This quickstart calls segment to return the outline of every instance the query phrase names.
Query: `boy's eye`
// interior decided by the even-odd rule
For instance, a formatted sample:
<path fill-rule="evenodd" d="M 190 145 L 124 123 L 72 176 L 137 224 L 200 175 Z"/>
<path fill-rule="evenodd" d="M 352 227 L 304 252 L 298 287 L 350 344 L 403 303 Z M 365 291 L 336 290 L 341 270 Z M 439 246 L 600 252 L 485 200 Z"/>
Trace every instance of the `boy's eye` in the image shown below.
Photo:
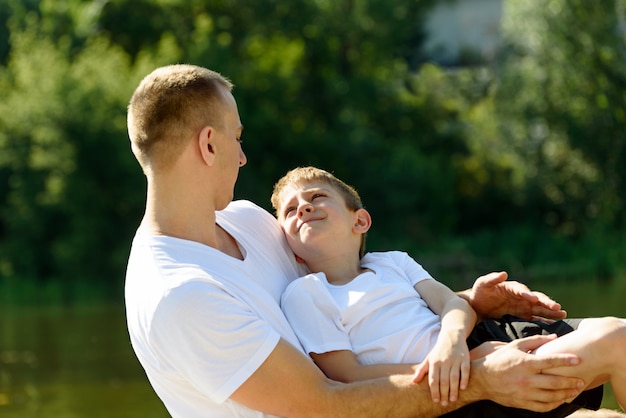
<path fill-rule="evenodd" d="M 293 207 L 287 207 L 284 211 L 284 216 L 287 217 L 287 215 L 288 215 L 296 209 Z"/>
<path fill-rule="evenodd" d="M 323 197 L 327 196 L 323 193 L 317 193 L 313 194 L 312 198 L 314 199 L 319 197 Z"/>

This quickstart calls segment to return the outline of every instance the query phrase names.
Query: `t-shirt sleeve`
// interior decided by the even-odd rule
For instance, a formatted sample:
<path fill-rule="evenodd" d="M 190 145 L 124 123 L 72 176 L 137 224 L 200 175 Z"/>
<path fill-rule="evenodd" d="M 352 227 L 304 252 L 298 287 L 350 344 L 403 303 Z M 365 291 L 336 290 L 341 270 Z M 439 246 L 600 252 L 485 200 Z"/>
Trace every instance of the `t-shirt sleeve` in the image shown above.
<path fill-rule="evenodd" d="M 348 334 L 342 324 L 340 312 L 325 286 L 313 275 L 307 275 L 291 283 L 283 294 L 281 302 L 281 307 L 290 324 L 307 353 L 315 353 L 319 354 L 337 350 L 352 350 Z"/>
<path fill-rule="evenodd" d="M 411 256 L 404 252 L 398 251 L 393 251 L 388 253 L 393 260 L 395 264 L 400 267 L 412 286 L 414 286 L 421 281 L 427 279 L 432 279 L 432 276 L 417 262 Z"/>
<path fill-rule="evenodd" d="M 155 347 L 159 347 L 161 361 L 169 363 L 162 366 L 174 368 L 187 379 L 197 389 L 219 403 L 223 402 L 260 367 L 277 345 L 280 337 L 269 324 L 252 311 L 247 305 L 220 288 L 203 283 L 189 283 L 173 290 L 162 301 L 155 314 L 151 335 Z"/>

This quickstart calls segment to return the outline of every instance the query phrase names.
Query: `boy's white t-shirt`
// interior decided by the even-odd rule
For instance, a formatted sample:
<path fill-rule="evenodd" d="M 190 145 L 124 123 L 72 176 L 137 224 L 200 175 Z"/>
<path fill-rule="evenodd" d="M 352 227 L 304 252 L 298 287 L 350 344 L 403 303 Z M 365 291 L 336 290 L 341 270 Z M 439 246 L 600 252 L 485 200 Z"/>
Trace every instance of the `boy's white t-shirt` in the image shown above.
<path fill-rule="evenodd" d="M 227 399 L 265 360 L 273 350 L 281 337 L 302 350 L 279 306 L 280 297 L 290 280 L 303 274 L 295 260 L 274 217 L 259 207 L 247 201 L 235 201 L 217 215 L 217 223 L 234 237 L 239 245 L 245 260 L 239 260 L 200 243 L 169 237 L 137 234 L 133 242 L 127 270 L 125 292 L 128 328 L 132 345 L 154 389 L 173 417 L 261 417 L 266 416 Z"/>
<path fill-rule="evenodd" d="M 361 364 L 400 363 L 421 363 L 435 343 L 440 330 L 440 317 L 431 311 L 413 286 L 422 280 L 432 277 L 405 252 L 392 251 L 366 254 L 362 260 L 362 266 L 373 271 L 361 274 L 345 285 L 330 285 L 323 273 L 310 274 L 296 280 L 289 285 L 282 298 L 281 306 L 307 353 L 323 353 L 338 350 L 349 350 L 354 352 Z"/>

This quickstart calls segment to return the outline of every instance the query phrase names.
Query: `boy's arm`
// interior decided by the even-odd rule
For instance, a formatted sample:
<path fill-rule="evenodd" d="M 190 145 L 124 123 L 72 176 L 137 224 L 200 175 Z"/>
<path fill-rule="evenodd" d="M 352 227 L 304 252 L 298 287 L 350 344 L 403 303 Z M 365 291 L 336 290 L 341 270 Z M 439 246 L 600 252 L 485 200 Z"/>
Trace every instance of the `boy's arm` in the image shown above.
<path fill-rule="evenodd" d="M 417 382 L 428 372 L 432 398 L 436 402 L 440 402 L 445 405 L 449 401 L 454 401 L 458 398 L 459 388 L 462 390 L 466 388 L 469 380 L 470 368 L 470 358 L 466 340 L 476 323 L 477 315 L 467 302 L 458 296 L 446 286 L 432 279 L 425 279 L 415 284 L 415 289 L 426 302 L 431 310 L 441 317 L 441 330 L 438 337 L 437 342 L 430 352 L 427 358 L 418 369 Z"/>
<path fill-rule="evenodd" d="M 407 364 L 384 364 L 362 365 L 358 360 L 355 354 L 349 350 L 337 350 L 324 353 L 310 353 L 310 356 L 327 377 L 336 381 L 347 383 L 384 377 L 388 377 L 394 375 L 408 375 L 413 376 L 417 371 L 417 365 Z"/>

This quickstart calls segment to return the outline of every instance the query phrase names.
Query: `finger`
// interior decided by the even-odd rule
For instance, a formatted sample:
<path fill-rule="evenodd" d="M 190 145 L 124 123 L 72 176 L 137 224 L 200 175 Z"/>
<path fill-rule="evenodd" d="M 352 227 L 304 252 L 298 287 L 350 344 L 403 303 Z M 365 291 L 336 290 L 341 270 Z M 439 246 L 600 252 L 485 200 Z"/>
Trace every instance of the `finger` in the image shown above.
<path fill-rule="evenodd" d="M 575 366 L 580 364 L 580 358 L 573 354 L 552 354 L 550 355 L 535 355 L 529 360 L 530 366 L 536 370 L 537 370 L 540 374 L 542 370 L 559 367 L 566 367 Z M 579 379 L 581 382 L 583 381 Z"/>
<path fill-rule="evenodd" d="M 522 351 L 527 352 L 532 351 L 546 343 L 555 339 L 557 335 L 553 334 L 548 335 L 540 335 L 532 336 L 516 340 L 515 340 L 509 344 L 516 347 Z"/>
<path fill-rule="evenodd" d="M 535 399 L 547 402 L 557 397 L 563 402 L 568 399 L 577 397 L 586 385 L 582 379 L 574 377 L 568 377 L 559 375 L 539 374 L 535 376 L 534 386 L 540 390 L 545 396 Z"/>
<path fill-rule="evenodd" d="M 541 322 L 548 324 L 552 324 L 556 321 L 554 319 L 546 318 L 541 316 L 533 315 L 531 318 L 532 321 L 536 321 Z"/>
<path fill-rule="evenodd" d="M 425 361 L 419 365 L 414 379 L 413 382 L 416 383 L 420 383 L 423 379 L 428 373 L 429 369 L 429 365 L 428 361 Z"/>
<path fill-rule="evenodd" d="M 450 382 L 451 375 L 451 371 L 449 367 L 441 368 L 439 375 L 439 391 L 440 401 L 443 406 L 447 405 L 449 400 Z"/>
<path fill-rule="evenodd" d="M 544 319 L 548 318 L 554 320 L 564 319 L 567 315 L 567 311 L 560 309 L 551 309 L 543 306 L 537 305 L 533 305 L 532 310 L 533 315 Z"/>
<path fill-rule="evenodd" d="M 439 369 L 434 366 L 429 374 L 429 383 L 431 395 L 432 400 L 436 403 L 441 402 L 440 388 L 439 383 L 440 385 L 439 376 Z"/>
<path fill-rule="evenodd" d="M 461 379 L 461 364 L 459 364 L 458 367 L 452 367 L 450 371 L 449 390 L 448 398 L 452 403 L 458 399 L 458 392 Z"/>
<path fill-rule="evenodd" d="M 578 396 L 583 388 L 575 389 L 570 387 L 564 388 L 555 388 L 564 383 L 562 380 L 569 380 L 570 378 L 560 379 L 563 377 L 559 375 L 557 380 L 548 380 L 540 385 L 545 388 L 535 388 L 524 393 L 519 397 L 512 397 L 510 406 L 528 409 L 538 412 L 545 412 L 556 408 L 565 402 Z M 568 386 L 573 382 L 569 382 L 564 385 Z M 552 386 L 554 389 L 544 389 Z M 542 375 L 547 377 L 549 375 Z"/>
<path fill-rule="evenodd" d="M 558 302 L 555 301 L 544 293 L 537 291 L 533 291 L 535 292 L 531 292 L 537 302 L 541 305 L 542 305 L 551 310 L 560 310 L 561 306 Z"/>
<path fill-rule="evenodd" d="M 461 377 L 460 384 L 459 386 L 460 390 L 464 390 L 468 387 L 471 370 L 469 359 L 467 359 L 462 362 L 461 369 Z"/>
<path fill-rule="evenodd" d="M 505 272 L 492 272 L 478 278 L 476 282 L 480 282 L 483 285 L 487 285 L 494 286 L 507 280 L 508 274 Z"/>

